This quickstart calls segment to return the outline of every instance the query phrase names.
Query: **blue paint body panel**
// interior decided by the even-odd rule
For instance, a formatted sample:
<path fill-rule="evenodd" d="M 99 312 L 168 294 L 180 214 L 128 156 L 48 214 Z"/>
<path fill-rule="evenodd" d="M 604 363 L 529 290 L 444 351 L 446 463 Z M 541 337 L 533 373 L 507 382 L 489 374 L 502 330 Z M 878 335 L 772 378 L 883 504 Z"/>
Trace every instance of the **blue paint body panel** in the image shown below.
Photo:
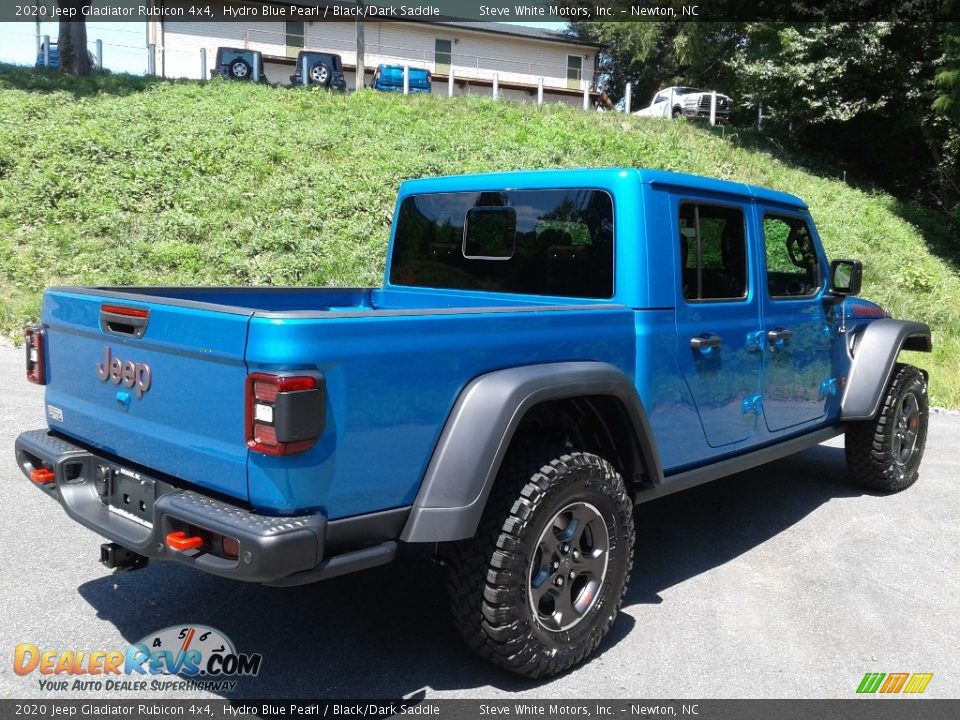
<path fill-rule="evenodd" d="M 405 181 L 401 187 L 396 209 L 409 195 L 518 189 L 585 189 L 606 191 L 614 201 L 614 296 L 590 299 L 404 286 L 390 283 L 392 256 L 388 255 L 385 286 L 375 289 L 295 288 L 54 288 L 45 293 L 42 322 L 48 330 L 47 404 L 62 411 L 62 420 L 50 419 L 50 427 L 126 460 L 182 479 L 192 485 L 245 501 L 261 512 L 283 514 L 315 510 L 333 520 L 412 504 L 447 417 L 463 387 L 479 376 L 502 368 L 566 361 L 599 361 L 612 364 L 634 380 L 650 422 L 666 476 L 836 423 L 840 415 L 838 394 L 819 392 L 846 377 L 850 359 L 838 330 L 856 299 L 837 307 L 824 302 L 823 291 L 802 300 L 772 301 L 766 295 L 762 217 L 765 209 L 802 217 L 814 232 L 819 262 L 826 263 L 806 205 L 794 196 L 735 183 L 651 170 L 604 169 L 503 173 Z M 748 254 L 749 291 L 742 301 L 694 304 L 684 300 L 676 215 L 679 204 L 691 200 L 737 206 L 744 212 Z M 326 392 L 324 432 L 311 450 L 290 457 L 249 452 L 245 444 L 245 380 L 248 372 L 322 372 Z M 108 351 L 115 357 L 151 366 L 152 383 L 145 395 L 99 379 L 96 368 Z M 119 337 L 100 328 L 99 312 L 104 301 L 149 310 L 149 324 L 143 338 Z M 753 347 L 771 326 L 802 325 L 809 330 L 807 341 L 778 351 Z M 688 338 L 706 333 L 722 335 L 725 343 L 713 355 L 692 352 Z M 784 383 L 787 372 L 810 379 L 807 388 Z"/>
<path fill-rule="evenodd" d="M 391 92 L 402 92 L 404 81 L 404 67 L 400 65 L 392 65 L 380 64 L 375 71 L 371 85 L 375 90 Z M 431 73 L 425 68 L 408 67 L 409 76 L 408 89 L 410 93 L 432 93 Z"/>

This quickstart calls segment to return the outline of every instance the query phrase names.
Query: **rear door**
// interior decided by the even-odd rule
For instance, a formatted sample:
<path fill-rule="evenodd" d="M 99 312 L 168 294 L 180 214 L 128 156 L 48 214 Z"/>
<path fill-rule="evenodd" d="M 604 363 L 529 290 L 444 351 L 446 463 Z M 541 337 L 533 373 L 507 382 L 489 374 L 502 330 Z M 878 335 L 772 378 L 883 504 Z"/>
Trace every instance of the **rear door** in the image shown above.
<path fill-rule="evenodd" d="M 763 298 L 762 307 L 766 346 L 763 390 L 765 423 L 770 431 L 780 431 L 821 419 L 825 415 L 826 399 L 836 388 L 831 375 L 834 334 L 827 319 L 823 298 L 826 260 L 814 235 L 813 225 L 806 215 L 797 211 L 758 205 L 765 249 Z"/>
<path fill-rule="evenodd" d="M 760 303 L 755 288 L 751 248 L 756 246 L 748 235 L 747 206 L 734 201 L 722 202 L 712 198 L 685 195 L 672 197 L 672 206 L 681 271 L 677 301 L 677 357 L 695 404 L 709 446 L 719 447 L 748 440 L 755 431 L 759 409 L 759 389 L 762 355 L 756 339 L 760 326 Z"/>
<path fill-rule="evenodd" d="M 198 308 L 189 303 L 165 304 L 79 291 L 53 290 L 46 292 L 42 320 L 47 329 L 47 366 L 46 407 L 49 427 L 122 459 L 240 499 L 247 499 L 244 399 L 246 368 L 243 360 L 249 312 L 239 310 L 236 314 Z"/>

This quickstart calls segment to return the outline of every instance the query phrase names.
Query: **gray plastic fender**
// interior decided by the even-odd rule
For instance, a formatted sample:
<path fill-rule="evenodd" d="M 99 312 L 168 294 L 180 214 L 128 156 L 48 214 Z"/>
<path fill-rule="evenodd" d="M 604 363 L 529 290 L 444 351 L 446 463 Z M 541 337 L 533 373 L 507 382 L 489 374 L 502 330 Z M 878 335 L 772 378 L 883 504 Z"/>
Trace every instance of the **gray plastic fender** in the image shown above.
<path fill-rule="evenodd" d="M 631 379 L 613 365 L 600 362 L 566 362 L 519 367 L 491 372 L 475 379 L 462 391 L 444 427 L 401 537 L 406 542 L 442 542 L 472 537 L 478 525 L 488 496 L 517 426 L 530 408 L 544 401 L 595 395 L 611 395 L 619 399 L 625 408 L 650 478 L 657 483 L 663 476 L 646 413 Z"/>
<path fill-rule="evenodd" d="M 846 420 L 867 420 L 875 417 L 892 374 L 898 355 L 902 349 L 929 352 L 933 349 L 929 325 L 917 322 L 886 319 L 878 319 L 868 324 L 862 332 L 851 364 L 841 405 L 841 419 Z"/>

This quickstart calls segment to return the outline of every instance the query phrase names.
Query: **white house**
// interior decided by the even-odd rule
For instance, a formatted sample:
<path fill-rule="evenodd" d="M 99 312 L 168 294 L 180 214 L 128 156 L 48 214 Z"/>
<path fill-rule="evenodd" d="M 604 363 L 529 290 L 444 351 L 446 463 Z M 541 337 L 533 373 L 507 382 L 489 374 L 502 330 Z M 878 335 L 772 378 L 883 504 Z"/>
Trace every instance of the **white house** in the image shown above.
<path fill-rule="evenodd" d="M 498 23 L 466 21 L 365 21 L 364 26 L 364 58 L 365 78 L 368 82 L 379 63 L 426 67 L 432 74 L 435 93 L 447 94 L 449 73 L 454 72 L 454 94 L 491 94 L 495 74 L 502 98 L 535 100 L 542 77 L 545 103 L 561 101 L 580 106 L 585 88 L 594 102 L 606 100 L 595 91 L 597 53 L 602 46 L 548 30 Z M 217 47 L 237 47 L 262 51 L 265 77 L 271 82 L 289 84 L 297 53 L 302 49 L 332 52 L 341 55 L 348 87 L 354 88 L 357 62 L 356 26 L 354 22 L 229 21 L 219 22 L 163 19 L 148 22 L 148 41 L 156 46 L 156 73 L 166 78 L 201 78 L 201 48 L 206 49 L 208 71 L 213 68 Z"/>

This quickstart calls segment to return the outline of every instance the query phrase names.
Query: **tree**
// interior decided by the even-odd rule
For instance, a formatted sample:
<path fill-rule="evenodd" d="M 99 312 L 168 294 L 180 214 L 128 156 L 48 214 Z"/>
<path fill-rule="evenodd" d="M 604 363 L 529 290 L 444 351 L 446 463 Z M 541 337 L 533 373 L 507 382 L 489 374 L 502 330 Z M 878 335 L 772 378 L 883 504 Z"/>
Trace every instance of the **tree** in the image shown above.
<path fill-rule="evenodd" d="M 59 63 L 62 72 L 79 76 L 89 75 L 91 68 L 90 56 L 87 47 L 87 36 L 84 9 L 89 9 L 92 5 L 92 0 L 56 0 L 62 18 L 59 23 L 58 45 Z"/>
<path fill-rule="evenodd" d="M 642 105 L 659 89 L 672 85 L 707 86 L 725 90 L 735 82 L 735 76 L 724 62 L 735 50 L 741 40 L 741 23 L 694 23 L 677 21 L 624 23 L 610 22 L 571 22 L 570 31 L 578 38 L 604 43 L 606 47 L 599 61 L 600 87 L 616 102 L 623 97 L 627 81 L 633 84 L 633 96 Z"/>
<path fill-rule="evenodd" d="M 960 121 L 960 23 L 949 23 L 944 31 L 943 52 L 938 71 L 935 78 L 936 86 L 940 92 L 933 105 L 934 110 L 940 114 L 956 121 Z"/>
<path fill-rule="evenodd" d="M 751 23 L 746 26 L 743 43 L 727 62 L 739 79 L 741 89 L 737 104 L 756 107 L 760 103 L 772 119 L 795 128 L 834 121 L 847 122 L 865 113 L 882 111 L 904 86 L 893 86 L 887 81 L 895 72 L 902 57 L 889 46 L 895 24 L 887 22 L 871 23 L 839 23 L 795 24 Z"/>

